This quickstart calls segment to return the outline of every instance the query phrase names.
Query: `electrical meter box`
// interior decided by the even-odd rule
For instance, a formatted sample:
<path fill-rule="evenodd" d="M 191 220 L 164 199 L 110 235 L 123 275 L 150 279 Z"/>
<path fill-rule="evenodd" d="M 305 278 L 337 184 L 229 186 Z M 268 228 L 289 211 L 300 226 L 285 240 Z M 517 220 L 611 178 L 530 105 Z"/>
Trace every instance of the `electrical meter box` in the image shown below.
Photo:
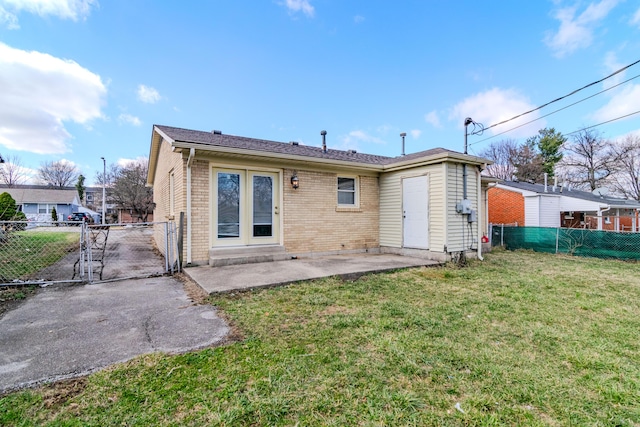
<path fill-rule="evenodd" d="M 471 214 L 472 211 L 471 206 L 471 201 L 467 199 L 463 199 L 456 204 L 456 212 L 461 214 L 465 214 L 466 215 Z"/>

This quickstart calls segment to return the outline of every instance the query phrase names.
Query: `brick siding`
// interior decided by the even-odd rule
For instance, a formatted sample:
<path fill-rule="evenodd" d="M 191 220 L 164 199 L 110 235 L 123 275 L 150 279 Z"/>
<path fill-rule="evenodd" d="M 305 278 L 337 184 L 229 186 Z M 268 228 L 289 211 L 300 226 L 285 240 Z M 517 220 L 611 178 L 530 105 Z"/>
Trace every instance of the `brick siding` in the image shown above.
<path fill-rule="evenodd" d="M 488 217 L 489 223 L 498 224 L 512 224 L 516 223 L 521 226 L 525 226 L 525 215 L 524 198 L 520 193 L 502 189 L 496 187 L 488 188 Z"/>
<path fill-rule="evenodd" d="M 284 227 L 284 245 L 287 251 L 294 253 L 327 252 L 343 250 L 355 250 L 379 248 L 379 190 L 378 177 L 358 176 L 359 208 L 338 208 L 337 203 L 337 178 L 340 174 L 332 173 L 296 170 L 301 186 L 294 190 L 289 182 L 294 170 L 285 170 L 283 175 Z M 349 174 L 341 175 L 349 178 Z"/>

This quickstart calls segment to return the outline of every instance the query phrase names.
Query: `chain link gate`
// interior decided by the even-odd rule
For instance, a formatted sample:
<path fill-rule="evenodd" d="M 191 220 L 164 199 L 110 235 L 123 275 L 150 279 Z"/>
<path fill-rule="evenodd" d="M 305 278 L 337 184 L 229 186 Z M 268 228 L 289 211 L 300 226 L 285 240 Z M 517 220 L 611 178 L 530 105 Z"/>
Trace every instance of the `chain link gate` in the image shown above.
<path fill-rule="evenodd" d="M 180 271 L 175 223 L 171 222 L 95 225 L 69 222 L 59 223 L 41 223 L 40 222 L 0 222 L 0 286 L 4 286 L 64 282 L 92 282 L 156 276 Z"/>

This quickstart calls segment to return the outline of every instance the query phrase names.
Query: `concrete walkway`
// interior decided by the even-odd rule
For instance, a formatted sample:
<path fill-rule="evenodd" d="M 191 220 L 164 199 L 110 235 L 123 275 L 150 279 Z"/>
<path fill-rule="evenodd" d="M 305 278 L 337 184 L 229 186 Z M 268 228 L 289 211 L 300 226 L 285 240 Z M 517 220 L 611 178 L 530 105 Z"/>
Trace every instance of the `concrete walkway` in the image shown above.
<path fill-rule="evenodd" d="M 118 362 L 124 362 L 138 355 L 155 352 L 179 353 L 206 347 L 220 342 L 228 335 L 229 328 L 211 305 L 195 305 L 185 292 L 183 283 L 171 276 L 90 285 L 45 288 L 0 318 L 0 395 L 11 390 L 84 375 Z"/>
<path fill-rule="evenodd" d="M 386 254 L 358 254 L 356 255 L 340 255 L 311 258 L 305 258 L 280 261 L 219 267 L 200 266 L 184 268 L 184 272 L 209 294 L 247 290 L 257 288 L 282 285 L 307 280 L 336 276 L 350 279 L 354 279 L 365 274 L 414 267 L 439 265 L 439 262 L 418 258 Z"/>

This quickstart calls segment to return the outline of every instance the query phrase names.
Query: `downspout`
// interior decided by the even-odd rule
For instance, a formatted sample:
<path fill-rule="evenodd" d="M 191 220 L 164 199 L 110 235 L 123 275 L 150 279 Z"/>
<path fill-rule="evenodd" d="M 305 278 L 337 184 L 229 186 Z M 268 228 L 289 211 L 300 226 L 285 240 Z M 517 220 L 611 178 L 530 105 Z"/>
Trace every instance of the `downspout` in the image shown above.
<path fill-rule="evenodd" d="M 598 230 L 601 231 L 603 230 L 603 218 L 602 214 L 605 212 L 610 210 L 611 208 L 612 207 L 608 207 L 598 211 L 598 219 L 597 217 L 598 225 Z"/>
<path fill-rule="evenodd" d="M 187 162 L 187 181 L 186 186 L 187 222 L 187 255 L 186 260 L 188 265 L 192 263 L 192 196 L 191 185 L 192 166 L 195 155 L 195 149 L 191 147 L 189 154 Z"/>
<path fill-rule="evenodd" d="M 477 222 L 477 256 L 479 260 L 483 261 L 482 252 L 482 230 L 484 226 L 481 206 L 482 200 L 481 172 L 479 168 L 476 168 L 477 192 L 477 199 L 478 203 L 477 214 L 478 215 Z"/>

